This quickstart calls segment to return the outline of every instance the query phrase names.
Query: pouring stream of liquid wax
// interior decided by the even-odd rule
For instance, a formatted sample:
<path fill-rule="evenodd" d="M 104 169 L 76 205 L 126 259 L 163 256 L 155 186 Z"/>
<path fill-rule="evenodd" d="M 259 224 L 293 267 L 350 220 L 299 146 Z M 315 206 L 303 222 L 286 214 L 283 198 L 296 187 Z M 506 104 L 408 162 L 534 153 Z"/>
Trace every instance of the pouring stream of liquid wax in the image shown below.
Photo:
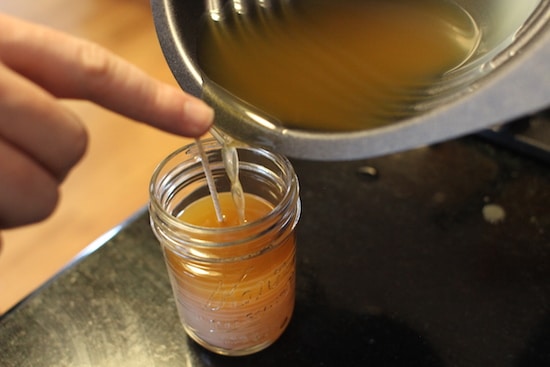
<path fill-rule="evenodd" d="M 239 221 L 242 224 L 246 222 L 245 213 L 245 205 L 244 192 L 239 179 L 239 164 L 238 153 L 233 139 L 226 135 L 224 135 L 212 128 L 211 133 L 214 137 L 222 146 L 222 156 L 225 169 L 231 184 L 231 193 L 234 204 L 237 210 Z"/>
<path fill-rule="evenodd" d="M 201 140 L 197 138 L 195 139 L 201 161 L 202 166 L 204 171 L 207 182 L 208 187 L 213 203 L 216 215 L 217 220 L 220 224 L 224 221 L 223 214 L 221 208 L 217 191 L 213 177 L 209 166 L 208 159 L 202 145 Z"/>
<path fill-rule="evenodd" d="M 232 139 L 226 136 L 222 136 L 221 133 L 212 130 L 212 134 L 215 138 L 222 146 L 221 152 L 225 170 L 230 182 L 232 199 L 237 211 L 239 221 L 240 225 L 246 222 L 245 213 L 245 205 L 244 192 L 238 176 L 239 174 L 239 163 L 237 149 Z M 205 153 L 202 144 L 200 140 L 196 138 L 196 142 L 210 193 L 212 199 L 218 222 L 220 223 L 224 222 L 224 218 L 215 184 L 210 167 L 208 163 L 208 158 Z"/>

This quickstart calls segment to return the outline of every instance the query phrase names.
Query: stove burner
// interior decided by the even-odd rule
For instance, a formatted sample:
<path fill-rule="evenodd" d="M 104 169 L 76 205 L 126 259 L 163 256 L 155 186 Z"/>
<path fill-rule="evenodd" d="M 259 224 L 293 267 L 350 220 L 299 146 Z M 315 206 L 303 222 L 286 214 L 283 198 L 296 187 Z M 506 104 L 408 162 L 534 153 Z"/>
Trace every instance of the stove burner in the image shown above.
<path fill-rule="evenodd" d="M 490 129 L 480 132 L 479 135 L 488 140 L 521 153 L 541 160 L 546 163 L 550 163 L 550 108 L 534 115 L 525 117 L 511 122 L 498 125 Z"/>

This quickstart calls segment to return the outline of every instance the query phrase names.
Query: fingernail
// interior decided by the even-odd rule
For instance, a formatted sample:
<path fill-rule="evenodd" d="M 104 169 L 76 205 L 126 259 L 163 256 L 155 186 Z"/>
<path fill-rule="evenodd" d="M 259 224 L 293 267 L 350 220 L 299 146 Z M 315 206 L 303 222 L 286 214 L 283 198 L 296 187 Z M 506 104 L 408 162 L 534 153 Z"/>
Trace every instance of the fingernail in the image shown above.
<path fill-rule="evenodd" d="M 199 136 L 206 132 L 211 125 L 213 121 L 214 115 L 214 111 L 212 108 L 202 101 L 190 100 L 185 103 L 183 108 L 184 114 L 184 119 L 186 126 L 186 131 L 188 131 L 190 135 L 195 136 Z"/>

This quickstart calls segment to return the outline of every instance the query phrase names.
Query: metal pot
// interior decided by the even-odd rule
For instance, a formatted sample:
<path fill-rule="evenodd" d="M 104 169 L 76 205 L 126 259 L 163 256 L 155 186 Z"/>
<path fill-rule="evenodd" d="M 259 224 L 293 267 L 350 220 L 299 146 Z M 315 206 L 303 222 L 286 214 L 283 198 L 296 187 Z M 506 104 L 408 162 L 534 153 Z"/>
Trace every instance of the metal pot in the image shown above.
<path fill-rule="evenodd" d="M 371 157 L 404 150 L 449 139 L 470 133 L 538 111 L 550 105 L 550 74 L 547 69 L 550 62 L 550 0 L 456 0 L 474 19 L 482 31 L 480 44 L 475 54 L 448 78 L 448 85 L 427 102 L 417 106 L 418 113 L 414 116 L 383 127 L 351 132 L 322 133 L 287 129 L 258 111 L 251 109 L 203 75 L 197 63 L 196 49 L 201 18 L 205 13 L 205 2 L 194 0 L 151 0 L 153 15 L 160 43 L 169 66 L 179 84 L 184 90 L 203 98 L 216 109 L 216 127 L 236 139 L 275 150 L 292 157 L 317 160 L 345 160 Z"/>

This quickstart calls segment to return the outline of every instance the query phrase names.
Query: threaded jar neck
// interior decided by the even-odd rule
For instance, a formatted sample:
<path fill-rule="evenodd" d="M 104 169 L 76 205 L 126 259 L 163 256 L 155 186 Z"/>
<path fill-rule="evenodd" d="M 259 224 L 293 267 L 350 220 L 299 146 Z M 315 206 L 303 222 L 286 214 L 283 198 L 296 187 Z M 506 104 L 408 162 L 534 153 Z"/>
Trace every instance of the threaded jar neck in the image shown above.
<path fill-rule="evenodd" d="M 177 218 L 189 204 L 209 195 L 206 178 L 196 144 L 191 144 L 176 151 L 163 160 L 156 169 L 151 179 L 149 211 L 152 228 L 162 245 L 179 254 L 188 258 L 198 258 L 210 261 L 233 261 L 256 256 L 275 247 L 293 232 L 300 215 L 299 184 L 291 163 L 283 156 L 262 149 L 247 147 L 238 147 L 240 180 L 245 193 L 255 195 L 268 202 L 273 208 L 268 214 L 258 219 L 237 226 L 221 227 L 208 227 L 190 224 Z M 218 192 L 230 192 L 230 181 L 226 173 L 223 163 L 220 144 L 214 138 L 202 142 Z M 231 251 L 223 250 L 231 247 Z"/>

